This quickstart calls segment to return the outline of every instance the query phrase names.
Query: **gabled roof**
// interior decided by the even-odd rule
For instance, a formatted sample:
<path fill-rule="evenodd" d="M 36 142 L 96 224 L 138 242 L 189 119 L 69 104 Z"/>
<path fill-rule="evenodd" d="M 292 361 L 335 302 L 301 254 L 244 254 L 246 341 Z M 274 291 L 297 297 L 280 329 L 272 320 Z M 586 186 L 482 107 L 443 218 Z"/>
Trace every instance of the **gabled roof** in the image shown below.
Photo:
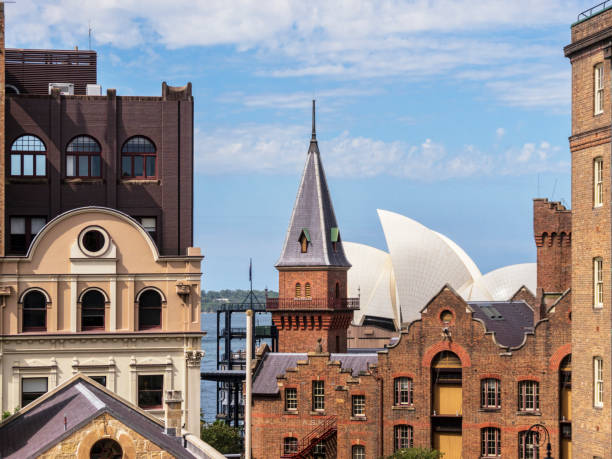
<path fill-rule="evenodd" d="M 164 450 L 179 458 L 195 458 L 182 445 L 182 438 L 165 435 L 163 423 L 149 414 L 127 402 L 80 373 L 30 404 L 0 424 L 0 458 L 11 459 L 36 457 L 57 444 L 102 414 L 107 413 Z"/>
<path fill-rule="evenodd" d="M 313 129 L 306 162 L 281 255 L 275 267 L 312 267 L 316 266 L 345 267 L 351 266 L 345 255 L 322 163 L 316 137 L 314 105 L 313 100 Z M 302 254 L 300 240 L 303 233 L 308 241 L 308 251 Z M 332 242 L 336 239 L 336 250 L 334 250 Z"/>

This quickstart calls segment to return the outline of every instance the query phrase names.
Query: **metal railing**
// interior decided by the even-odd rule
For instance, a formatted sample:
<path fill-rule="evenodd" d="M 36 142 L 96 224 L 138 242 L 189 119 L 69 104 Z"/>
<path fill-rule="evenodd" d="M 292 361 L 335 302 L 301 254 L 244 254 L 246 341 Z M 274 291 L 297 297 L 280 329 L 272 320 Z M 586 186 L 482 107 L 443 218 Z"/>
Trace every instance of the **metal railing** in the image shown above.
<path fill-rule="evenodd" d="M 304 310 L 308 310 L 319 309 L 323 310 L 328 309 L 334 310 L 347 309 L 354 310 L 359 309 L 360 303 L 360 298 L 268 298 L 266 304 L 266 308 L 268 311 L 281 309 Z"/>
<path fill-rule="evenodd" d="M 599 13 L 612 6 L 612 0 L 607 0 L 600 3 L 578 14 L 577 22 L 587 19 L 594 15 Z"/>
<path fill-rule="evenodd" d="M 290 452 L 284 452 L 284 445 L 281 445 L 281 451 L 280 458 L 290 458 L 295 459 L 308 457 L 310 452 L 314 449 L 316 445 L 326 440 L 337 431 L 337 416 L 329 416 L 298 443 L 296 451 Z"/>

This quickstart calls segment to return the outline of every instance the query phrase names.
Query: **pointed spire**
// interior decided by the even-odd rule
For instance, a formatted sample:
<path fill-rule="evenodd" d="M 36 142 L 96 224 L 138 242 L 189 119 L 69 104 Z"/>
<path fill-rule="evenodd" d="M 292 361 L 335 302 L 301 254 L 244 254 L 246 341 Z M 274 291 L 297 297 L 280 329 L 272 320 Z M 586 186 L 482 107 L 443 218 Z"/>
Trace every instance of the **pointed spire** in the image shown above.
<path fill-rule="evenodd" d="M 311 141 L 317 141 L 316 136 L 316 131 L 315 112 L 315 101 L 313 98 L 312 103 L 312 134 Z"/>

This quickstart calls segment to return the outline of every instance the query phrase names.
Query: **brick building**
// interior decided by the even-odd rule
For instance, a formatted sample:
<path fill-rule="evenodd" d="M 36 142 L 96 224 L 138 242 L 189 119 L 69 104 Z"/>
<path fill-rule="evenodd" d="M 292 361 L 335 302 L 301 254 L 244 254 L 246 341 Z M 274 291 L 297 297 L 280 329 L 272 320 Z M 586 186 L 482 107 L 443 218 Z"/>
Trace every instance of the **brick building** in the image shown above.
<path fill-rule="evenodd" d="M 279 329 L 279 353 L 264 352 L 260 355 L 253 383 L 253 457 L 258 459 L 276 457 L 330 457 L 379 458 L 405 447 L 433 447 L 445 453 L 445 459 L 504 456 L 532 459 L 545 452 L 528 430 L 535 423 L 547 424 L 551 437 L 554 458 L 571 458 L 571 243 L 572 239 L 571 214 L 561 204 L 542 199 L 534 199 L 534 235 L 538 253 L 538 286 L 536 296 L 523 286 L 506 302 L 467 302 L 451 287 L 447 285 L 422 308 L 420 316 L 401 331 L 399 339 L 380 351 L 346 350 L 346 316 L 350 316 L 350 301 L 333 302 L 345 293 L 344 281 L 348 268 L 340 238 L 331 241 L 336 224 L 314 134 L 279 264 L 279 299 L 270 302 L 274 323 Z M 328 254 L 338 258 L 325 259 Z"/>

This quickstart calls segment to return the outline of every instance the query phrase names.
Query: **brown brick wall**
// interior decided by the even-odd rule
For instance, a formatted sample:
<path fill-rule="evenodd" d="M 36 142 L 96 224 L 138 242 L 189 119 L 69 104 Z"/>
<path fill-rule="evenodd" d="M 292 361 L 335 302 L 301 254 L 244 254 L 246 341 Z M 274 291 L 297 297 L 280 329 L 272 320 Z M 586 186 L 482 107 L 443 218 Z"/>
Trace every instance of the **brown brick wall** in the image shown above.
<path fill-rule="evenodd" d="M 5 26 L 4 3 L 0 3 L 0 8 L 0 256 L 4 256 L 5 252 L 5 187 L 6 183 L 5 174 L 5 156 L 4 152 L 5 138 Z"/>
<path fill-rule="evenodd" d="M 571 55 L 572 75 L 572 135 L 570 142 L 572 157 L 572 302 L 573 334 L 572 338 L 573 360 L 573 457 L 612 457 L 612 434 L 610 421 L 612 400 L 610 388 L 611 362 L 610 330 L 612 326 L 610 307 L 611 282 L 610 273 L 611 252 L 610 175 L 610 62 L 604 60 L 604 41 L 598 41 Z M 572 42 L 591 37 L 612 25 L 612 11 L 607 11 L 577 25 L 572 28 Z M 593 406 L 593 356 L 601 356 L 604 360 L 604 409 L 598 409 Z M 593 307 L 593 257 L 602 257 L 604 269 L 604 308 L 599 310 Z M 600 156 L 604 159 L 604 206 L 593 208 L 593 159 Z M 604 62 L 604 112 L 600 115 L 593 114 L 594 88 L 593 68 L 599 62 Z"/>

